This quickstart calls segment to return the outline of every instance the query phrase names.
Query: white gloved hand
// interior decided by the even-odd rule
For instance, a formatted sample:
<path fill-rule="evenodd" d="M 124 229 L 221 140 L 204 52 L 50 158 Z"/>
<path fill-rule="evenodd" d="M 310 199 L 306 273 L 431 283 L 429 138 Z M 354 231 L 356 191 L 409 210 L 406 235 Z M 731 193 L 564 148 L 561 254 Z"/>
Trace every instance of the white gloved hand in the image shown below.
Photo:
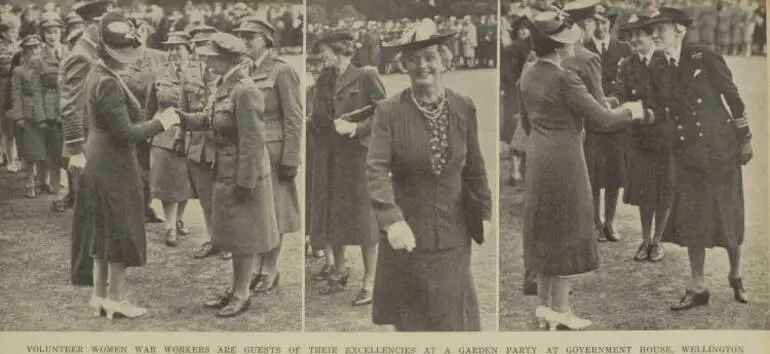
<path fill-rule="evenodd" d="M 160 112 L 156 113 L 154 118 L 160 122 L 165 130 L 167 130 L 172 126 L 180 123 L 180 118 L 177 112 L 173 108 L 169 107 Z"/>
<path fill-rule="evenodd" d="M 388 227 L 386 231 L 388 240 L 391 246 L 395 250 L 401 250 L 412 251 L 416 247 L 416 243 L 414 235 L 411 229 L 405 221 L 398 221 Z"/>

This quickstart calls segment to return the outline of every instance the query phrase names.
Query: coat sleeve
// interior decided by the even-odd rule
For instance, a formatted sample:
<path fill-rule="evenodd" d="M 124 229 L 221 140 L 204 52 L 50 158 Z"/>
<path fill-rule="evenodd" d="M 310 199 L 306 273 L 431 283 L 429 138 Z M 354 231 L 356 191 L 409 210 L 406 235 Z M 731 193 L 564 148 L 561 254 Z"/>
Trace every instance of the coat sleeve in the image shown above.
<path fill-rule="evenodd" d="M 624 110 L 620 109 L 609 110 L 604 106 L 597 102 L 588 91 L 578 76 L 567 72 L 563 77 L 564 96 L 563 99 L 570 108 L 580 116 L 586 117 L 602 127 L 609 129 L 621 129 L 627 126 L 631 121 L 631 115 Z"/>
<path fill-rule="evenodd" d="M 21 87 L 23 79 L 21 78 L 22 74 L 19 67 L 13 69 L 11 76 L 11 102 L 12 108 L 9 112 L 9 116 L 10 116 L 12 120 L 16 121 L 24 119 L 29 117 L 24 117 L 23 110 L 22 99 L 22 91 Z"/>
<path fill-rule="evenodd" d="M 380 101 L 385 98 L 386 93 L 385 88 L 376 71 L 373 69 L 366 71 L 366 77 L 367 83 L 366 87 L 367 97 L 367 105 L 375 105 Z M 368 137 L 371 133 L 373 121 L 373 116 L 372 116 L 357 123 L 356 132 L 355 136 L 361 139 Z"/>
<path fill-rule="evenodd" d="M 374 116 L 366 164 L 368 188 L 374 214 L 380 229 L 386 229 L 394 223 L 405 220 L 400 208 L 396 205 L 392 180 L 390 176 L 392 157 L 392 134 L 391 123 L 392 113 L 379 105 Z"/>
<path fill-rule="evenodd" d="M 481 208 L 481 214 L 483 219 L 488 221 L 491 220 L 492 206 L 491 192 L 488 183 L 487 174 L 483 157 L 479 144 L 477 110 L 472 101 L 468 100 L 470 107 L 469 119 L 467 129 L 467 146 L 466 163 L 462 173 L 464 186 L 470 192 L 469 197 L 473 199 L 475 205 Z"/>
<path fill-rule="evenodd" d="M 82 152 L 82 144 L 85 139 L 85 133 L 81 103 L 85 80 L 90 68 L 90 63 L 87 58 L 81 55 L 73 55 L 68 58 L 60 68 L 60 72 L 59 77 L 61 78 L 60 89 L 60 112 L 62 121 L 62 125 L 66 147 L 70 155 L 75 155 Z"/>
<path fill-rule="evenodd" d="M 96 117 L 102 120 L 108 133 L 114 140 L 126 143 L 136 143 L 145 141 L 150 138 L 163 131 L 163 126 L 158 120 L 150 120 L 137 123 L 133 123 L 130 118 L 127 105 L 125 95 L 116 79 L 111 77 L 106 77 L 99 82 L 96 90 L 95 105 L 98 109 Z"/>
<path fill-rule="evenodd" d="M 264 98 L 258 88 L 253 85 L 246 86 L 238 84 L 233 90 L 234 114 L 236 122 L 238 139 L 238 149 L 236 179 L 236 185 L 246 188 L 254 188 L 262 177 L 271 172 L 264 170 L 270 166 L 263 163 L 266 152 L 264 133 L 259 122 L 264 112 L 265 105 Z"/>
<path fill-rule="evenodd" d="M 159 105 L 157 99 L 156 90 L 156 86 L 154 82 L 149 85 L 146 96 L 145 101 L 145 120 L 151 120 L 159 109 Z M 180 109 L 184 109 L 181 106 Z"/>
<path fill-rule="evenodd" d="M 734 118 L 739 118 L 744 117 L 745 111 L 745 105 L 741 98 L 737 87 L 735 84 L 730 70 L 723 58 L 719 55 L 710 51 L 707 55 L 704 55 L 704 62 L 707 67 L 709 77 L 712 83 L 716 88 L 718 92 L 722 94 Z"/>
<path fill-rule="evenodd" d="M 303 136 L 303 108 L 301 94 L 302 94 L 299 76 L 290 66 L 286 65 L 277 73 L 276 82 L 278 90 L 278 94 L 283 120 L 283 135 L 284 137 L 283 148 L 280 165 L 290 167 L 296 167 L 300 165 L 301 140 Z"/>

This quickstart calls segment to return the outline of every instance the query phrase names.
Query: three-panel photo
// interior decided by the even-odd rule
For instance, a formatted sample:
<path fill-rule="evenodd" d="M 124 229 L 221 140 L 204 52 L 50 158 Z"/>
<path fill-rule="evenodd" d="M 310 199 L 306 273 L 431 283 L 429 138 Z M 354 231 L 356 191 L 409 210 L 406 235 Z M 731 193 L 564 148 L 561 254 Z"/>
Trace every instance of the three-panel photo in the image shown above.
<path fill-rule="evenodd" d="M 766 4 L 757 0 L 319 0 L 215 1 L 92 0 L 18 1 L 0 6 L 0 266 L 6 276 L 0 278 L 0 331 L 273 332 L 488 332 L 724 329 L 770 330 L 767 155 Z"/>

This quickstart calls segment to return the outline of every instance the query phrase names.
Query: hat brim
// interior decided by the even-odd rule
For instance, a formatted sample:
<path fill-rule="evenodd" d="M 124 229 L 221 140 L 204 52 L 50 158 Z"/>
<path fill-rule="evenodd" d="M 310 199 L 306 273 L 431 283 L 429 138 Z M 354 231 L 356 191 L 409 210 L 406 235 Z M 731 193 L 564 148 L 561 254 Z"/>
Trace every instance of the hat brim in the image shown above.
<path fill-rule="evenodd" d="M 654 18 L 647 21 L 646 25 L 651 25 L 665 23 L 672 23 L 684 25 L 684 26 L 688 27 L 694 22 L 690 19 L 684 20 L 685 19 L 680 20 L 676 20 L 671 18 L 665 17 L 662 17 L 658 18 Z"/>
<path fill-rule="evenodd" d="M 453 30 L 445 30 L 427 39 L 415 41 L 407 43 L 389 45 L 388 47 L 396 49 L 400 51 L 411 51 L 420 49 L 435 45 L 444 43 L 453 37 L 458 33 Z"/>
<path fill-rule="evenodd" d="M 547 35 L 545 36 L 556 42 L 566 44 L 572 44 L 577 42 L 581 39 L 583 35 L 582 30 L 578 25 L 573 24 L 570 28 L 562 31 L 558 33 L 551 35 Z"/>
<path fill-rule="evenodd" d="M 115 60 L 123 64 L 129 64 L 133 63 L 143 56 L 145 48 L 146 47 L 142 46 L 135 48 L 112 48 L 105 46 L 105 50 L 108 55 Z"/>
<path fill-rule="evenodd" d="M 200 47 L 196 48 L 196 54 L 200 56 L 219 56 L 222 54 L 211 49 L 206 46 L 203 47 Z"/>
<path fill-rule="evenodd" d="M 172 40 L 174 41 L 167 41 L 161 42 L 161 44 L 166 45 L 185 45 L 191 43 L 187 41 Z"/>

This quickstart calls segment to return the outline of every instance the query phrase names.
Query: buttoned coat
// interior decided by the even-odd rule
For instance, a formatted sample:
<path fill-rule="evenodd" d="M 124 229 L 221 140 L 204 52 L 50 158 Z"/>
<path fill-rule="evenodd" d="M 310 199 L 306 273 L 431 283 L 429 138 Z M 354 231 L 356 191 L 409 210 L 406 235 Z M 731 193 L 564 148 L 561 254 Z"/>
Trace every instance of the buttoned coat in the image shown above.
<path fill-rule="evenodd" d="M 10 89 L 12 68 L 12 59 L 18 51 L 17 46 L 11 41 L 4 38 L 0 38 L 0 126 L 1 130 L 0 133 L 8 137 L 12 137 L 16 134 L 13 119 L 8 117 L 7 113 L 11 106 L 11 93 Z"/>
<path fill-rule="evenodd" d="M 607 49 L 605 53 L 601 53 L 601 50 L 594 41 L 588 41 L 585 46 L 585 48 L 599 55 L 601 62 L 601 78 L 603 93 L 608 94 L 614 90 L 616 78 L 620 62 L 625 58 L 631 54 L 631 50 L 628 44 L 620 42 L 613 38 L 610 38 Z"/>
<path fill-rule="evenodd" d="M 252 255 L 267 252 L 279 245 L 279 235 L 277 225 L 271 176 L 270 160 L 265 140 L 265 130 L 262 116 L 265 108 L 265 101 L 260 89 L 248 76 L 244 69 L 240 67 L 222 80 L 214 92 L 205 113 L 183 113 L 185 128 L 191 130 L 213 130 L 212 140 L 216 148 L 215 159 L 212 167 L 213 187 L 211 226 L 213 246 L 227 253 Z M 236 187 L 251 189 L 253 195 L 246 201 L 239 200 Z"/>
<path fill-rule="evenodd" d="M 46 119 L 43 105 L 42 90 L 39 73 L 39 69 L 33 60 L 13 68 L 11 83 L 11 99 L 12 107 L 8 116 L 15 121 L 24 121 L 24 127 L 16 129 L 16 136 L 19 141 L 19 156 L 28 162 L 45 161 L 47 156 L 44 130 L 41 125 Z"/>
<path fill-rule="evenodd" d="M 250 76 L 261 90 L 265 100 L 265 111 L 262 117 L 265 128 L 265 136 L 267 147 L 271 162 L 273 189 L 279 230 L 281 234 L 295 232 L 300 230 L 299 197 L 295 178 L 289 181 L 281 180 L 279 171 L 281 167 L 298 168 L 301 162 L 301 146 L 303 119 L 302 95 L 299 74 L 285 62 L 276 57 L 274 53 L 269 53 L 260 63 L 250 61 Z"/>
<path fill-rule="evenodd" d="M 185 89 L 186 95 L 189 99 L 187 105 L 190 112 L 202 112 L 206 109 L 207 102 L 213 92 L 212 88 L 215 84 L 216 77 L 203 67 L 202 62 L 193 59 L 190 63 L 190 75 L 189 79 L 185 84 Z M 191 131 L 187 133 L 186 140 L 187 147 L 186 152 L 188 159 L 194 162 L 208 164 L 213 163 L 215 154 L 215 147 L 211 140 L 211 132 L 203 131 Z"/>
<path fill-rule="evenodd" d="M 312 187 L 310 231 L 314 247 L 321 247 L 329 243 L 337 245 L 351 245 L 372 244 L 377 242 L 377 232 L 366 183 L 366 155 L 371 132 L 372 118 L 371 114 L 359 121 L 353 138 L 337 134 L 334 130 L 333 120 L 344 114 L 375 104 L 385 97 L 385 89 L 376 72 L 356 67 L 351 64 L 336 80 L 331 69 L 325 70 L 318 78 L 311 116 L 313 151 Z"/>
<path fill-rule="evenodd" d="M 81 37 L 76 43 L 66 60 L 61 63 L 59 76 L 60 100 L 60 112 L 65 143 L 64 155 L 69 156 L 82 153 L 82 145 L 86 137 L 86 128 L 83 114 L 85 102 L 83 98 L 85 79 L 88 74 L 93 63 L 98 58 L 99 26 L 93 23 L 85 31 Z"/>
<path fill-rule="evenodd" d="M 675 196 L 672 210 L 664 240 L 690 247 L 736 247 L 742 243 L 744 228 L 744 209 L 739 146 L 732 117 L 743 117 L 745 106 L 733 81 L 731 72 L 721 56 L 709 49 L 684 44 L 677 69 L 672 69 L 663 56 L 652 62 L 653 107 L 656 116 L 667 117 L 665 129 L 673 154 L 675 170 L 674 179 Z M 727 105 L 723 105 L 722 96 Z"/>
<path fill-rule="evenodd" d="M 52 45 L 44 44 L 40 54 L 35 61 L 39 72 L 42 89 L 42 95 L 44 112 L 47 120 L 59 123 L 61 121 L 60 110 L 59 83 L 59 68 L 64 50 L 62 45 L 58 53 Z"/>

